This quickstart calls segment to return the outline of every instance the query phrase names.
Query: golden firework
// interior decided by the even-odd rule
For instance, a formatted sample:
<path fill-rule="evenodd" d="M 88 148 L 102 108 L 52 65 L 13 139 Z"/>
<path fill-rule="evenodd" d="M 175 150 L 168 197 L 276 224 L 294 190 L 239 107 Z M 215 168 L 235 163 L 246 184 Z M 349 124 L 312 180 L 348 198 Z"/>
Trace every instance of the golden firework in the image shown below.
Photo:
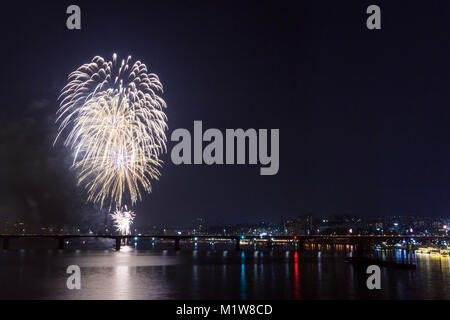
<path fill-rule="evenodd" d="M 147 192 L 151 192 L 151 179 L 158 179 L 160 173 L 158 169 L 161 165 L 160 154 L 166 150 L 166 116 L 162 109 L 167 105 L 155 92 L 162 91 L 162 86 L 156 74 L 148 74 L 146 66 L 137 60 L 130 68 L 131 57 L 119 64 L 115 54 L 112 61 L 106 62 L 102 57 L 95 57 L 91 63 L 83 65 L 69 75 L 69 82 L 62 90 L 60 107 L 57 120 L 60 124 L 57 138 L 66 131 L 68 131 L 63 143 L 74 151 L 73 167 L 78 175 L 78 183 L 83 184 L 88 193 L 88 200 L 103 206 L 106 199 L 110 198 L 110 207 L 114 202 L 116 207 L 121 207 L 124 195 L 128 194 L 132 204 L 141 199 L 140 186 Z"/>

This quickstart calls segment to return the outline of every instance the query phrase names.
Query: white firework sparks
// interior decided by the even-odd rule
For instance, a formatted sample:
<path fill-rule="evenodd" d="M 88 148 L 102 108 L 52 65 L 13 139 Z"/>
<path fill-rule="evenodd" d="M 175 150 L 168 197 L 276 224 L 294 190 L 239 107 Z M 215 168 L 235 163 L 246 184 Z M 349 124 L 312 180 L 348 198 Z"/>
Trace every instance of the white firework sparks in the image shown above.
<path fill-rule="evenodd" d="M 117 231 L 121 233 L 121 235 L 128 235 L 132 232 L 131 231 L 130 227 L 133 222 L 135 215 L 133 211 L 127 209 L 126 205 L 125 208 L 120 210 L 121 209 L 116 209 L 111 215 L 112 218 L 114 222 L 114 226 L 116 227 Z"/>
<path fill-rule="evenodd" d="M 166 106 L 164 100 L 155 93 L 163 90 L 157 75 L 148 72 L 146 65 L 138 61 L 131 65 L 131 56 L 119 63 L 115 54 L 111 62 L 97 56 L 89 63 L 83 65 L 69 75 L 69 82 L 63 89 L 60 97 L 61 101 L 57 119 L 60 124 L 57 139 L 63 132 L 68 131 L 63 143 L 74 151 L 73 168 L 77 169 L 79 184 L 83 183 L 88 193 L 88 200 L 103 206 L 105 199 L 110 198 L 110 208 L 115 201 L 115 207 L 121 207 L 124 195 L 127 191 L 132 204 L 141 199 L 140 186 L 147 192 L 151 192 L 151 179 L 158 179 L 160 173 L 158 169 L 161 165 L 160 154 L 166 151 L 166 140 L 167 118 L 163 110 Z"/>

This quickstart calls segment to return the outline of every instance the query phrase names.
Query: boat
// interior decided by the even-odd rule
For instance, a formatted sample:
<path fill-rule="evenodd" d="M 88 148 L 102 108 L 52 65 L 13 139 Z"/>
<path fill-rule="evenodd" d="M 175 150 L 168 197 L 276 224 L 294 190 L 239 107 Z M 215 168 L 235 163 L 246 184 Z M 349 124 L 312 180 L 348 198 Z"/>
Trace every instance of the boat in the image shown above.
<path fill-rule="evenodd" d="M 434 248 L 426 247 L 419 247 L 416 251 L 416 253 L 425 254 L 430 254 L 431 249 L 432 249 Z"/>
<path fill-rule="evenodd" d="M 416 253 L 421 254 L 429 254 L 435 256 L 449 256 L 449 252 L 448 247 L 443 247 L 439 248 L 433 247 L 419 247 L 416 251 Z"/>
<path fill-rule="evenodd" d="M 438 248 L 431 248 L 430 253 L 430 255 L 440 255 L 440 249 Z"/>

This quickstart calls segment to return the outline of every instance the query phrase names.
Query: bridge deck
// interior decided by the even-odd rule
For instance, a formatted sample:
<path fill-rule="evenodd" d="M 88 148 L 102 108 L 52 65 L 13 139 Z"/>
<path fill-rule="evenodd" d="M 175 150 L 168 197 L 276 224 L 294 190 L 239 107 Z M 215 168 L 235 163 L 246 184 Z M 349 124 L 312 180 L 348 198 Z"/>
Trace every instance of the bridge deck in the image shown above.
<path fill-rule="evenodd" d="M 342 242 L 354 244 L 360 248 L 367 248 L 371 243 L 384 240 L 414 240 L 430 242 L 434 240 L 443 241 L 450 241 L 450 236 L 426 236 L 404 235 L 276 235 L 272 236 L 236 235 L 152 235 L 148 234 L 126 235 L 92 234 L 85 235 L 63 234 L 0 234 L 0 237 L 3 241 L 3 250 L 9 250 L 10 240 L 20 238 L 38 238 L 57 239 L 57 249 L 64 249 L 64 242 L 66 239 L 89 238 L 94 238 L 115 239 L 115 249 L 119 251 L 123 240 L 132 238 L 143 239 L 148 239 L 173 240 L 175 245 L 175 249 L 179 251 L 180 245 L 180 240 L 199 240 L 204 239 L 218 241 L 225 240 L 234 241 L 237 250 L 240 250 L 240 244 L 241 240 L 264 240 L 269 246 L 272 245 L 273 241 L 282 240 L 295 242 L 299 249 L 303 248 L 306 242 L 310 241 L 326 243 L 333 243 Z"/>

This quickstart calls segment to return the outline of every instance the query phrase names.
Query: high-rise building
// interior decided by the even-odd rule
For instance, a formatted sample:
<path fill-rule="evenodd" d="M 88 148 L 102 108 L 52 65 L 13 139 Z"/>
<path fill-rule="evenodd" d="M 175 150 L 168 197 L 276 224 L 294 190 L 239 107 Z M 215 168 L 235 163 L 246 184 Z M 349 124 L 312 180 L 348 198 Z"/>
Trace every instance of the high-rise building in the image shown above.
<path fill-rule="evenodd" d="M 198 233 L 205 233 L 206 231 L 206 223 L 205 218 L 199 217 L 196 219 L 195 228 L 195 232 Z"/>

